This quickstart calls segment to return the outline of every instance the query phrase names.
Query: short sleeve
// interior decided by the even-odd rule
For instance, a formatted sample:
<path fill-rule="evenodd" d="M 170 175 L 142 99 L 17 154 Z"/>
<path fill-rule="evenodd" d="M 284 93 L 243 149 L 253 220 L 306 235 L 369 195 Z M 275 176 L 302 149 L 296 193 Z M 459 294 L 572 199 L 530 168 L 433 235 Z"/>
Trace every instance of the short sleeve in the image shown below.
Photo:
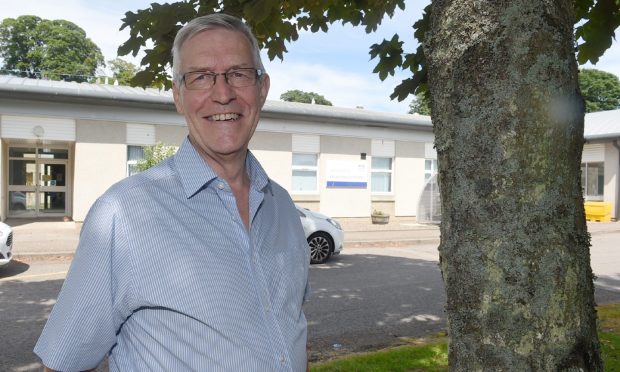
<path fill-rule="evenodd" d="M 119 228 L 115 208 L 99 199 L 92 207 L 83 225 L 77 250 L 59 296 L 34 350 L 45 366 L 57 370 L 82 370 L 94 368 L 100 363 L 116 342 L 116 331 L 122 321 L 122 317 L 117 309 L 118 299 L 118 280 L 115 276 L 115 243 L 118 238 Z"/>

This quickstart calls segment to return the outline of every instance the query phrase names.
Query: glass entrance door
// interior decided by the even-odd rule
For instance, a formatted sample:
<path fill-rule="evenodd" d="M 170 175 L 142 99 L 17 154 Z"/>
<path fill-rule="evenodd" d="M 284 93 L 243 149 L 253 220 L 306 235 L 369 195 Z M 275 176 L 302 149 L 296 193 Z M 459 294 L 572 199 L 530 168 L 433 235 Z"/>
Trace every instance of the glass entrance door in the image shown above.
<path fill-rule="evenodd" d="M 60 149 L 37 147 L 9 147 L 9 201 L 8 216 L 15 217 L 67 216 L 67 173 L 68 149 Z"/>
<path fill-rule="evenodd" d="M 65 183 L 66 175 L 66 161 L 62 162 L 56 162 L 47 161 L 39 163 L 37 171 L 39 180 L 38 195 L 38 208 L 39 214 L 60 214 L 65 215 L 66 205 L 65 199 L 66 191 Z"/>

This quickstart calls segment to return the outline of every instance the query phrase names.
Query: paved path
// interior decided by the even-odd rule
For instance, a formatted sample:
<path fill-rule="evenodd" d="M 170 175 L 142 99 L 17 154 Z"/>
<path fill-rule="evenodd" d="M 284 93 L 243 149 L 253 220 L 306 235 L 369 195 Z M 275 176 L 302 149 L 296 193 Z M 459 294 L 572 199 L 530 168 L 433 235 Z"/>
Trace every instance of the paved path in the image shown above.
<path fill-rule="evenodd" d="M 427 245 L 438 244 L 440 236 L 439 227 L 435 225 L 425 225 L 416 223 L 415 218 L 406 217 L 392 217 L 387 225 L 378 225 L 372 224 L 369 218 L 346 218 L 338 219 L 345 232 L 345 249 L 350 248 L 387 247 L 398 247 L 416 245 Z M 14 245 L 13 252 L 16 257 L 41 255 L 48 256 L 72 256 L 76 249 L 82 224 L 74 221 L 65 222 L 60 219 L 7 219 L 6 223 L 14 228 Z M 607 233 L 620 231 L 620 222 L 603 223 L 599 222 L 588 222 L 588 228 L 593 237 Z"/>
<path fill-rule="evenodd" d="M 70 221 L 66 222 L 59 219 L 7 219 L 6 223 L 13 227 L 14 233 L 14 245 L 13 252 L 16 257 L 25 256 L 50 255 L 69 256 L 73 255 L 77 246 L 82 223 Z M 396 244 L 407 244 L 428 243 L 435 244 L 439 243 L 439 226 L 417 224 L 414 218 L 392 218 L 389 224 L 383 225 L 375 225 L 371 223 L 370 218 L 347 218 L 339 220 L 345 231 L 345 249 L 350 248 L 380 246 L 392 246 Z"/>

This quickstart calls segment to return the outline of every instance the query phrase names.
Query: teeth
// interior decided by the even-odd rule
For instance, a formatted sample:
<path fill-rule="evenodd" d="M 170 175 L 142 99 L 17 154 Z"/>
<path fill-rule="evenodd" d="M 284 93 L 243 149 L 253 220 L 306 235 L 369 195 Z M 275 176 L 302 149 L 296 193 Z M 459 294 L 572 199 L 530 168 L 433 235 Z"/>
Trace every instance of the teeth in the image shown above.
<path fill-rule="evenodd" d="M 239 116 L 238 114 L 234 113 L 228 113 L 224 114 L 217 114 L 213 115 L 208 118 L 210 120 L 217 121 L 236 120 Z"/>

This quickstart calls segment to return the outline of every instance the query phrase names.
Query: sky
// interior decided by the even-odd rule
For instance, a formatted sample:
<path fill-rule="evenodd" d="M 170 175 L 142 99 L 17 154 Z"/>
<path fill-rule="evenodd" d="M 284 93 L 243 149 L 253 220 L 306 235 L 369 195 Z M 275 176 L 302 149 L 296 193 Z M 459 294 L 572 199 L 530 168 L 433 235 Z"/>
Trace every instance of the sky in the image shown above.
<path fill-rule="evenodd" d="M 288 52 L 284 56 L 284 60 L 269 61 L 265 52 L 263 56 L 266 69 L 271 77 L 270 100 L 279 100 L 280 95 L 289 90 L 297 89 L 322 95 L 336 106 L 353 108 L 358 107 L 377 111 L 407 113 L 412 97 L 400 102 L 389 98 L 395 86 L 408 75 L 402 71 L 383 81 L 372 71 L 378 60 L 370 60 L 369 47 L 386 39 L 390 39 L 395 32 L 405 41 L 404 47 L 406 52 L 413 52 L 417 46 L 413 36 L 413 23 L 421 17 L 422 10 L 431 0 L 406 0 L 406 10 L 398 10 L 392 19 L 386 18 L 376 33 L 366 34 L 362 28 L 334 24 L 327 33 L 301 32 L 299 40 L 287 45 Z M 102 51 L 106 61 L 117 58 L 117 47 L 129 38 L 128 30 L 119 31 L 125 12 L 148 8 L 152 2 L 166 2 L 154 0 L 126 0 L 122 1 L 98 0 L 0 0 L 0 20 L 9 17 L 13 18 L 23 15 L 36 15 L 45 19 L 64 19 L 72 22 L 84 29 L 87 35 Z M 599 69 L 620 76 L 620 45 L 616 41 L 595 66 L 589 64 L 581 67 Z M 139 60 L 129 56 L 121 56 L 127 60 L 139 66 Z"/>

